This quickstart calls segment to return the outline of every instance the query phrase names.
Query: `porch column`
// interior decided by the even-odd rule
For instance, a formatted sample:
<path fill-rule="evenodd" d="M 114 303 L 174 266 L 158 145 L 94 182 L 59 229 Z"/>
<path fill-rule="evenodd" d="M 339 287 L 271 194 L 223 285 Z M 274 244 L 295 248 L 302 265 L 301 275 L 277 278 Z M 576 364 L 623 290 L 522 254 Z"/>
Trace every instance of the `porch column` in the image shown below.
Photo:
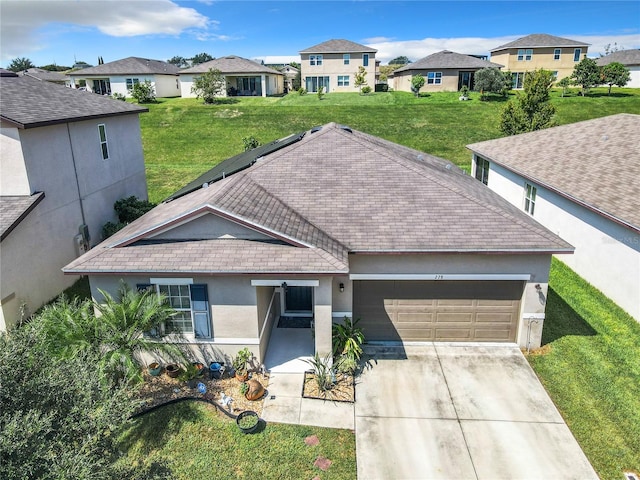
<path fill-rule="evenodd" d="M 319 286 L 315 287 L 314 296 L 314 317 L 315 339 L 315 352 L 322 358 L 331 353 L 332 349 L 332 279 L 324 277 L 319 280 Z"/>
<path fill-rule="evenodd" d="M 266 77 L 263 73 L 261 76 L 261 85 L 262 97 L 266 97 L 267 95 L 267 86 Z"/>

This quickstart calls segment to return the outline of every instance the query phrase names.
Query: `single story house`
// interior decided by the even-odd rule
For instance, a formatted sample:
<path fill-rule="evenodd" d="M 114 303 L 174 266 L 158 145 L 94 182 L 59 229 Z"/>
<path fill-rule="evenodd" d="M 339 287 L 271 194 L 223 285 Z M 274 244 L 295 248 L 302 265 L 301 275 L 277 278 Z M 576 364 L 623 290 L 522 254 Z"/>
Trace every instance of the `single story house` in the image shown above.
<path fill-rule="evenodd" d="M 574 248 L 521 211 L 447 161 L 331 122 L 275 141 L 225 161 L 63 269 L 68 275 L 88 275 L 94 297 L 100 299 L 99 289 L 115 293 L 121 280 L 168 295 L 179 314 L 164 325 L 162 332 L 171 341 L 185 341 L 197 351 L 231 355 L 247 345 L 261 362 L 266 356 L 271 331 L 280 316 L 313 318 L 315 351 L 322 356 L 331 351 L 332 323 L 346 316 L 360 319 L 367 341 L 385 343 L 439 341 L 509 342 L 535 347 L 540 345 L 551 254 L 572 252 Z"/>
<path fill-rule="evenodd" d="M 20 75 L 29 76 L 38 80 L 45 81 L 58 84 L 63 85 L 68 87 L 71 86 L 71 80 L 69 76 L 60 72 L 54 71 L 50 71 L 38 68 L 30 68 L 18 73 Z"/>
<path fill-rule="evenodd" d="M 425 85 L 421 88 L 421 92 L 454 91 L 459 91 L 463 86 L 467 86 L 472 91 L 474 87 L 474 75 L 476 71 L 485 68 L 495 68 L 500 69 L 503 65 L 490 62 L 471 55 L 467 55 L 445 50 L 443 50 L 401 67 L 393 72 L 393 88 L 397 91 L 412 91 L 411 77 L 419 74 L 425 78 Z"/>
<path fill-rule="evenodd" d="M 566 241 L 575 246 L 575 254 L 561 259 L 640 322 L 640 188 L 637 183 L 640 176 L 640 115 L 625 113 L 468 145 L 473 154 L 472 173 L 476 178 Z"/>
<path fill-rule="evenodd" d="M 89 91 L 103 95 L 111 95 L 116 93 L 130 97 L 134 85 L 148 81 L 153 85 L 157 97 L 180 97 L 180 87 L 178 75 L 179 68 L 164 61 L 135 57 L 129 57 L 76 71 L 70 73 L 73 88 L 85 87 Z"/>
<path fill-rule="evenodd" d="M 597 64 L 601 67 L 610 63 L 616 62 L 620 63 L 630 70 L 630 80 L 625 87 L 630 88 L 640 88 L 640 49 L 631 49 L 627 50 L 622 50 L 610 53 L 609 55 L 596 59 Z"/>
<path fill-rule="evenodd" d="M 0 315 L 0 331 L 20 320 L 22 309 L 27 317 L 72 284 L 77 279 L 63 275 L 61 268 L 101 241 L 101 228 L 107 222 L 116 220 L 113 204 L 119 199 L 133 195 L 147 199 L 146 181 L 139 118 L 146 108 L 54 84 L 2 70 L 0 74 Z"/>
<path fill-rule="evenodd" d="M 180 71 L 181 94 L 183 98 L 196 97 L 192 90 L 195 79 L 210 70 L 219 70 L 226 80 L 226 86 L 223 96 L 265 96 L 282 94 L 284 90 L 284 75 L 279 71 L 256 62 L 239 56 L 230 55 L 212 60 Z"/>

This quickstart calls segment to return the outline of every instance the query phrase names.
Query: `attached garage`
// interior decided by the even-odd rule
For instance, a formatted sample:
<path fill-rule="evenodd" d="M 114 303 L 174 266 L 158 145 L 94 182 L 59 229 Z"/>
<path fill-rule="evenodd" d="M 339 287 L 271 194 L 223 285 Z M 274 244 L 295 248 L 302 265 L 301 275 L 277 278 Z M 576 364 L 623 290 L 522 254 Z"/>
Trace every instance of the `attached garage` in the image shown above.
<path fill-rule="evenodd" d="M 520 314 L 520 304 L 524 287 L 524 281 L 421 281 L 399 280 L 362 280 L 353 282 L 353 316 L 359 319 L 367 341 L 470 341 L 515 342 Z"/>

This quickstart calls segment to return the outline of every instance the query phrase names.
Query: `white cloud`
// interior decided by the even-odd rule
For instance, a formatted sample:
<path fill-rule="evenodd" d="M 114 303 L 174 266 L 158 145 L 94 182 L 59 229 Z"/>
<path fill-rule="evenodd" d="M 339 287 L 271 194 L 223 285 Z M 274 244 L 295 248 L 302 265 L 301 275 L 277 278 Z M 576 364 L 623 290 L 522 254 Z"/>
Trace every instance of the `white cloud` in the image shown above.
<path fill-rule="evenodd" d="M 391 42 L 396 39 L 394 38 L 396 37 L 388 37 L 381 36 L 377 37 L 373 37 L 361 40 L 363 41 L 361 42 L 367 44 L 374 43 L 380 43 Z"/>
<path fill-rule="evenodd" d="M 216 26 L 217 22 L 212 21 L 192 8 L 181 7 L 169 0 L 130 0 L 126 1 L 110 0 L 95 1 L 91 0 L 35 0 L 31 1 L 17 0 L 2 0 L 2 27 L 0 35 L 2 50 L 2 58 L 9 58 L 43 48 L 47 40 L 42 29 L 50 25 L 65 26 L 70 29 L 79 26 L 97 29 L 104 34 L 117 37 L 160 34 L 167 35 L 178 35 L 189 29 L 205 30 Z"/>
<path fill-rule="evenodd" d="M 460 53 L 469 54 L 483 54 L 488 55 L 490 50 L 519 38 L 523 35 L 506 36 L 489 38 L 481 37 L 441 38 L 426 38 L 418 40 L 371 42 L 366 42 L 367 45 L 378 50 L 376 56 L 383 64 L 394 58 L 403 55 L 414 61 L 442 50 L 449 50 Z M 598 57 L 600 52 L 604 54 L 604 45 L 617 43 L 619 48 L 624 47 L 625 49 L 640 48 L 640 34 L 590 36 L 566 34 L 559 36 L 589 43 L 588 55 L 592 57 Z"/>
<path fill-rule="evenodd" d="M 258 56 L 255 58 L 259 61 L 264 61 L 265 64 L 286 64 L 291 62 L 295 62 L 300 63 L 300 55 L 279 55 L 281 56 L 273 55 L 266 55 L 262 56 Z"/>

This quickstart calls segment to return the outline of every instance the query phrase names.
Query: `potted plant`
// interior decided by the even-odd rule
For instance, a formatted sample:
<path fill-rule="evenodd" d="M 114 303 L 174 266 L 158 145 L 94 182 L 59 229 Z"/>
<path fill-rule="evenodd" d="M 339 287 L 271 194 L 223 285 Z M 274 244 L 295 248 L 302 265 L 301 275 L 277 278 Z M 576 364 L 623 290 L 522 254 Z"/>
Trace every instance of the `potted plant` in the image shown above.
<path fill-rule="evenodd" d="M 176 378 L 179 376 L 180 372 L 180 367 L 178 364 L 172 363 L 168 364 L 165 368 L 166 374 L 171 378 Z"/>
<path fill-rule="evenodd" d="M 162 366 L 157 362 L 154 362 L 148 365 L 148 371 L 151 376 L 159 376 L 162 370 Z"/>
<path fill-rule="evenodd" d="M 460 95 L 459 100 L 461 101 L 465 101 L 469 99 L 469 89 L 467 85 L 463 85 L 461 89 L 460 90 Z"/>
<path fill-rule="evenodd" d="M 235 376 L 238 381 L 244 382 L 248 379 L 247 364 L 249 360 L 252 356 L 252 354 L 247 347 L 240 350 L 233 361 L 233 367 L 235 371 Z"/>
<path fill-rule="evenodd" d="M 197 378 L 199 374 L 200 369 L 199 369 L 193 364 L 189 364 L 184 371 L 179 374 L 178 379 L 187 383 L 188 387 L 192 389 L 196 387 L 197 383 Z"/>
<path fill-rule="evenodd" d="M 253 411 L 243 411 L 236 417 L 236 422 L 241 431 L 246 434 L 253 433 L 257 429 L 259 422 L 259 418 L 257 413 Z"/>
<path fill-rule="evenodd" d="M 207 368 L 203 363 L 199 362 L 193 362 L 192 364 L 198 371 L 197 377 L 203 377 L 205 374 L 207 370 Z"/>

